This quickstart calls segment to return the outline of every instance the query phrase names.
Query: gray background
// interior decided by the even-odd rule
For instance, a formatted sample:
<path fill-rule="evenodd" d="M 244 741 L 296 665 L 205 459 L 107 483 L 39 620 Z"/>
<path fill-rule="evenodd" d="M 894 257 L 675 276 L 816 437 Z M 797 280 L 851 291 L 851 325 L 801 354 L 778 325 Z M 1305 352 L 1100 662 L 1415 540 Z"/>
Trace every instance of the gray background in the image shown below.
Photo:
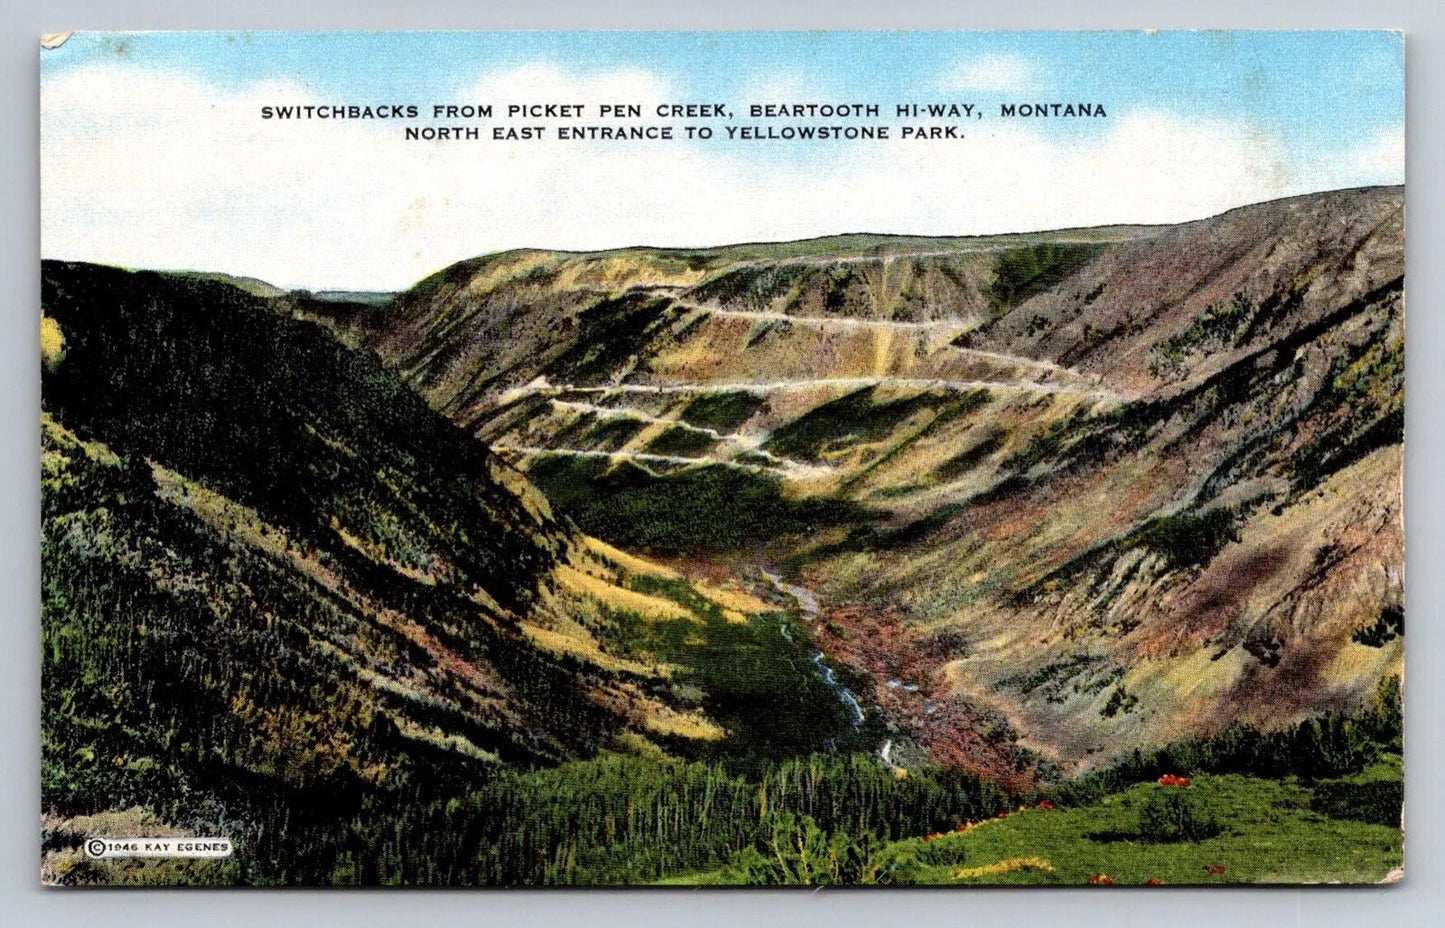
<path fill-rule="evenodd" d="M 1445 385 L 1445 313 L 1437 307 L 1445 288 L 1441 265 L 1441 113 L 1445 106 L 1445 17 L 1440 0 L 1330 0 L 1234 3 L 1223 0 L 1095 0 L 1077 5 L 1033 0 L 782 2 L 770 0 L 723 0 L 691 9 L 676 0 L 588 3 L 583 0 L 507 0 L 474 7 L 463 0 L 256 0 L 244 4 L 133 0 L 0 1 L 0 449 L 0 727 L 0 925 L 319 925 L 524 924 L 602 926 L 635 924 L 877 926 L 913 922 L 935 925 L 1167 925 L 1171 928 L 1234 925 L 1326 926 L 1445 924 L 1440 798 L 1442 696 L 1445 692 L 1445 653 L 1435 622 L 1445 595 L 1440 519 L 1445 489 L 1431 467 L 1445 456 L 1445 432 L 1433 425 Z M 1397 28 L 1407 31 L 1409 171 L 1408 216 L 1407 595 L 1410 624 L 1407 695 L 1407 874 L 1400 887 L 1208 890 L 974 890 L 836 891 L 302 891 L 56 891 L 38 887 L 39 485 L 38 428 L 38 34 L 67 29 L 659 29 L 895 29 L 1168 28 Z"/>

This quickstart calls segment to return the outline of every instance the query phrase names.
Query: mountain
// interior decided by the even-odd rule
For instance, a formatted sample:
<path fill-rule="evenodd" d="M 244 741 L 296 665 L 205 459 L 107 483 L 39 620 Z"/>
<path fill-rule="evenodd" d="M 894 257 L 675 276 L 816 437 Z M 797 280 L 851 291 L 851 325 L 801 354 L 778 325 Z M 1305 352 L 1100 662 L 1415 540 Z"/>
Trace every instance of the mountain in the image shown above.
<path fill-rule="evenodd" d="M 1093 764 L 1123 750 L 1221 731 L 1238 721 L 1273 729 L 1322 713 L 1354 712 L 1403 667 L 1403 539 L 1400 508 L 1403 425 L 1403 192 L 1396 187 L 1336 191 L 1265 203 L 1178 226 L 1104 228 L 968 240 L 860 236 L 718 249 L 500 253 L 450 266 L 384 305 L 294 300 L 296 315 L 325 322 L 349 343 L 370 348 L 429 404 L 521 469 L 580 529 L 633 552 L 672 558 L 679 567 L 748 579 L 779 568 L 821 602 L 812 637 L 824 654 L 857 674 L 857 694 L 886 711 L 891 755 L 1028 779 L 1022 746 L 1069 767 Z"/>
<path fill-rule="evenodd" d="M 688 667 L 633 656 L 621 641 L 615 610 L 705 627 L 704 614 L 741 646 L 759 649 L 763 634 L 775 660 L 807 668 L 807 654 L 780 640 L 778 622 L 750 626 L 746 615 L 775 608 L 736 590 L 693 586 L 666 570 L 587 538 L 552 514 L 546 501 L 514 468 L 430 409 L 369 354 L 348 348 L 319 324 L 294 318 L 292 303 L 222 279 L 44 262 L 42 321 L 43 803 L 51 822 L 46 847 L 61 854 L 72 882 L 87 872 L 72 817 L 139 810 L 150 820 L 280 843 L 302 821 L 354 814 L 366 802 L 402 803 L 461 791 L 509 772 L 613 753 L 707 755 L 724 735 L 715 718 L 739 711 L 721 684 L 694 695 Z M 810 668 L 773 677 L 822 732 L 843 709 Z M 648 580 L 674 598 L 624 587 Z M 297 879 L 272 871 L 245 879 Z"/>

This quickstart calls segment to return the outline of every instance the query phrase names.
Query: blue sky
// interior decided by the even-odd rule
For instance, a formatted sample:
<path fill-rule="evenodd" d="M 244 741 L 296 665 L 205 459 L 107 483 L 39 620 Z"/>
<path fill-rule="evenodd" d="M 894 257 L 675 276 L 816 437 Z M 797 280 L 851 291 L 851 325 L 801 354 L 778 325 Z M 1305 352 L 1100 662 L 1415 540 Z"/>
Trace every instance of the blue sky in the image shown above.
<path fill-rule="evenodd" d="M 931 99 L 960 61 L 1000 53 L 1026 59 L 1036 74 L 1037 93 L 1011 94 L 1007 97 L 1109 102 L 1121 112 L 1144 106 L 1217 118 L 1247 118 L 1277 129 L 1297 148 L 1334 147 L 1404 121 L 1404 40 L 1398 32 L 1282 32 L 1202 31 L 1198 32 L 1039 32 L 554 33 L 540 32 L 478 33 L 335 32 L 331 33 L 82 33 L 42 60 L 47 75 L 97 61 L 123 59 L 136 67 L 185 71 L 233 88 L 287 76 L 329 98 L 446 99 L 492 69 L 541 60 L 587 72 L 635 66 L 660 73 L 691 97 L 740 99 L 753 77 L 775 71 L 790 72 L 829 99 L 909 99 L 923 93 Z"/>
<path fill-rule="evenodd" d="M 44 226 L 47 255 L 140 264 L 179 263 L 278 277 L 287 285 L 400 286 L 436 265 L 485 250 L 522 244 L 575 248 L 647 243 L 692 245 L 857 230 L 969 234 L 1092 222 L 1184 220 L 1254 199 L 1340 186 L 1403 181 L 1404 49 L 1400 34 L 1379 32 L 951 33 L 81 33 L 42 55 Z M 877 102 L 890 118 L 894 102 L 975 101 L 986 113 L 967 145 L 923 152 L 896 145 L 686 145 L 593 156 L 584 149 L 399 147 L 391 126 L 276 128 L 255 119 L 260 101 L 308 98 L 320 102 L 469 102 L 479 93 L 528 99 L 567 93 L 596 104 L 614 92 L 674 102 Z M 1107 120 L 1033 120 L 1021 127 L 995 122 L 998 102 L 1104 102 Z M 413 187 L 365 209 L 335 190 L 328 203 L 299 208 L 290 200 L 344 176 L 353 188 L 413 177 Z M 317 211 L 351 224 L 380 224 L 387 235 L 336 233 Z M 1031 183 L 1062 187 L 1083 178 L 1094 191 L 1023 196 Z M 684 215 L 673 204 L 698 183 L 716 192 Z M 375 138 L 372 174 L 354 150 Z M 145 179 L 170 164 L 165 186 Z M 649 171 L 662 192 L 642 189 Z M 833 191 L 827 209 L 812 195 Z M 886 210 L 875 200 L 896 189 Z"/>

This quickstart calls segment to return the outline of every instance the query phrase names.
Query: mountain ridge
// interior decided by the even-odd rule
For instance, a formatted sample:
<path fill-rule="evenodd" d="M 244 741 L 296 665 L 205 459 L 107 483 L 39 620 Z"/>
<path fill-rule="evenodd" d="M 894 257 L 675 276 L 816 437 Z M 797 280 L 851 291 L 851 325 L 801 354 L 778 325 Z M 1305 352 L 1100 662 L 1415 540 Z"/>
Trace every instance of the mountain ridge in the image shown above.
<path fill-rule="evenodd" d="M 1031 235 L 951 253 L 830 254 L 816 243 L 663 254 L 514 252 L 462 262 L 400 294 L 283 292 L 250 278 L 42 264 L 42 879 L 51 883 L 500 884 L 772 881 L 769 853 L 795 841 L 867 866 L 843 881 L 956 882 L 1006 870 L 955 866 L 999 836 L 1049 858 L 1017 878 L 1081 883 L 1100 873 L 1185 882 L 1199 869 L 1233 879 L 1374 879 L 1398 863 L 1403 654 L 1403 199 L 1390 187 L 1298 197 L 1136 235 Z M 239 851 L 226 861 L 89 860 L 82 843 L 96 834 L 228 835 Z M 1231 831 L 1201 819 L 1189 837 L 1140 857 L 1168 795 L 1218 799 Z M 1343 839 L 1361 852 L 1347 864 L 1330 856 Z"/>
<path fill-rule="evenodd" d="M 1399 606 L 1399 534 L 1388 529 L 1367 558 L 1392 578 L 1326 624 L 1269 631 L 1266 602 L 1244 609 L 1188 648 L 1250 656 L 1209 661 L 1194 698 L 1157 682 L 1186 671 L 1155 644 L 1161 619 L 1121 619 L 1120 601 L 1143 616 L 1159 613 L 1154 597 L 1204 589 L 1250 544 L 1259 513 L 1308 506 L 1309 487 L 1328 484 L 1396 524 L 1402 398 L 1403 189 L 1343 189 L 1240 207 L 1204 220 L 1137 230 L 1123 240 L 1062 243 L 1048 234 L 1010 238 L 1011 247 L 929 255 L 785 255 L 757 264 L 728 250 L 504 253 L 443 270 L 379 311 L 332 323 L 376 352 L 436 408 L 504 453 L 554 496 L 565 490 L 584 526 L 612 525 L 610 542 L 627 546 L 630 534 L 607 517 L 608 500 L 635 491 L 685 507 L 710 469 L 735 467 L 783 499 L 865 505 L 869 514 L 835 509 L 829 520 L 756 538 L 745 548 L 764 563 L 789 562 L 843 610 L 887 604 L 902 611 L 913 638 L 935 626 L 963 630 L 977 644 L 999 623 L 1036 628 L 1044 640 L 993 653 L 1015 667 L 1012 676 L 984 671 L 980 659 L 957 658 L 919 671 L 937 693 L 1006 709 L 1024 743 L 1076 763 L 1174 732 L 1219 730 L 1232 716 L 1268 725 L 1365 700 L 1383 678 L 1399 671 L 1399 641 L 1360 652 L 1349 637 Z M 1102 671 L 1061 683 L 1055 703 L 1039 687 L 1010 682 L 1093 653 L 1072 645 L 1070 625 L 1103 650 Z M 1271 720 L 1267 706 L 1281 672 L 1305 675 L 1285 698 L 1293 708 Z M 1036 586 L 1084 584 L 1066 622 L 1052 591 Z M 737 409 L 720 429 L 698 405 Z M 1237 575 L 1250 590 L 1260 583 L 1246 563 Z M 1338 559 L 1324 555 L 1324 573 L 1344 576 Z M 1110 514 L 1116 482 L 1130 502 Z M 1311 533 L 1274 541 L 1293 552 Z M 1310 573 L 1304 551 L 1286 572 Z M 1141 710 L 1138 689 L 1158 702 Z"/>

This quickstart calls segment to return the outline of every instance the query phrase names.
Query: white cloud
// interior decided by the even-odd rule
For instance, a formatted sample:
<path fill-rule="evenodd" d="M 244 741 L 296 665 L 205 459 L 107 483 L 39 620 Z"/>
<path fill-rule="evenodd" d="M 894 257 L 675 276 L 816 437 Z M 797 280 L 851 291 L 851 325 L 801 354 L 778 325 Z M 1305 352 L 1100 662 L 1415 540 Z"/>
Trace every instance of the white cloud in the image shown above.
<path fill-rule="evenodd" d="M 1383 136 L 1350 156 L 1300 170 L 1277 139 L 1239 122 L 1200 121 L 1162 112 L 1111 116 L 1100 133 L 1045 132 L 1046 120 L 979 120 L 963 141 L 836 144 L 805 160 L 775 157 L 793 143 L 758 142 L 746 153 L 682 142 L 407 142 L 400 127 L 380 122 L 261 120 L 261 105 L 323 103 L 305 86 L 280 81 L 229 92 L 188 76 L 96 66 L 45 79 L 42 98 L 42 248 L 45 256 L 159 268 L 195 268 L 253 275 L 286 286 L 398 289 L 457 259 L 517 246 L 587 249 L 642 244 L 691 246 L 862 231 L 928 234 L 975 234 L 1121 222 L 1172 222 L 1209 215 L 1245 203 L 1330 187 L 1402 180 L 1398 152 Z M 666 82 L 643 70 L 585 74 L 550 65 L 530 65 L 490 74 L 456 96 L 456 102 L 606 102 L 653 104 L 678 99 Z"/>
<path fill-rule="evenodd" d="M 1358 177 L 1358 183 L 1363 185 L 1404 183 L 1403 173 L 1405 162 L 1405 128 L 1401 125 L 1380 130 L 1367 140 L 1337 159 L 1340 168 Z"/>
<path fill-rule="evenodd" d="M 740 104 L 754 103 L 765 104 L 799 101 L 827 99 L 829 94 L 819 92 L 819 88 L 808 88 L 801 74 L 787 70 L 778 70 L 754 75 L 743 83 L 738 94 Z"/>
<path fill-rule="evenodd" d="M 947 91 L 972 91 L 996 93 L 1018 93 L 1036 90 L 1040 84 L 1033 65 L 1027 60 L 1019 56 L 1003 54 L 991 54 L 963 62 L 946 75 L 940 83 L 940 89 Z"/>
<path fill-rule="evenodd" d="M 460 99 L 512 101 L 598 103 L 657 103 L 667 101 L 672 95 L 672 89 L 667 82 L 651 72 L 639 69 L 619 69 L 596 73 L 570 72 L 553 63 L 540 62 L 488 72 L 467 90 L 458 95 Z"/>

